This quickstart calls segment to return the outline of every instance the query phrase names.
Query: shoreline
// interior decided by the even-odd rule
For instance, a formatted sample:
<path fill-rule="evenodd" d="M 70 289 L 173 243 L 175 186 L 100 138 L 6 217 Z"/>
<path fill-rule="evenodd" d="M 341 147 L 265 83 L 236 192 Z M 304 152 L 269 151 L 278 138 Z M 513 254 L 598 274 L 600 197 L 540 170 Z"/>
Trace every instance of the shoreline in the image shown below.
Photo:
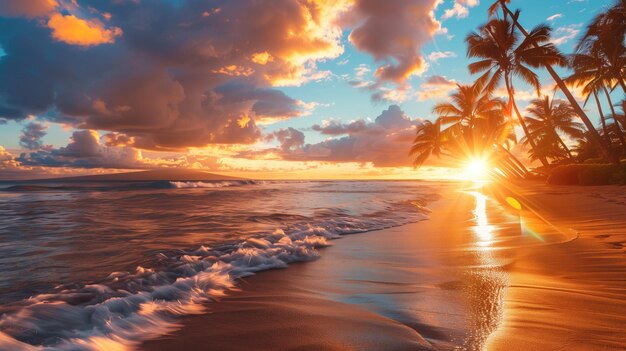
<path fill-rule="evenodd" d="M 433 210 L 429 219 L 404 226 L 346 236 L 324 249 L 318 261 L 293 264 L 287 269 L 267 271 L 240 281 L 239 289 L 216 303 L 209 303 L 207 314 L 184 317 L 181 321 L 183 327 L 174 333 L 142 344 L 143 350 L 229 350 L 253 349 L 264 350 L 427 350 L 432 349 L 489 350 L 562 349 L 599 350 L 624 349 L 626 336 L 619 335 L 626 322 L 626 284 L 618 279 L 626 274 L 623 251 L 616 255 L 616 241 L 626 243 L 626 239 L 616 234 L 601 238 L 597 233 L 616 223 L 624 230 L 626 223 L 614 218 L 621 204 L 606 202 L 612 190 L 605 187 L 583 191 L 577 187 L 558 187 L 535 184 L 524 189 L 514 186 L 489 187 L 485 190 L 515 194 L 528 209 L 516 214 L 479 191 L 441 184 L 441 198 L 427 205 Z M 555 215 L 565 204 L 571 207 L 565 215 Z M 595 208 L 582 219 L 576 220 L 590 205 Z M 601 284 L 592 278 L 599 273 L 605 274 Z M 594 268 L 599 256 L 606 259 L 599 268 Z M 544 241 L 527 233 L 536 230 Z M 556 267 L 558 261 L 567 264 Z M 605 195 L 592 197 L 599 192 Z"/>
<path fill-rule="evenodd" d="M 288 269 L 267 271 L 241 281 L 239 285 L 241 290 L 233 293 L 214 304 L 208 304 L 208 314 L 185 317 L 182 321 L 183 327 L 172 334 L 143 344 L 143 350 L 204 350 L 209 346 L 217 350 L 239 350 L 253 348 L 259 350 L 417 350 L 449 349 L 464 344 L 482 344 L 488 335 L 486 326 L 479 326 L 475 315 L 473 323 L 468 323 L 467 316 L 469 308 L 463 279 L 473 279 L 460 273 L 457 266 L 448 264 L 449 256 L 459 254 L 449 250 L 449 244 L 441 228 L 456 228 L 471 220 L 472 196 L 457 193 L 457 184 L 441 184 L 441 198 L 427 205 L 432 211 L 429 219 L 398 227 L 346 236 L 332 242 L 332 247 L 323 249 L 320 260 L 290 265 Z M 473 299 L 479 299 L 482 293 L 478 285 L 486 282 L 474 280 L 469 285 L 474 289 Z M 472 312 L 479 315 L 492 307 L 485 304 L 484 309 L 476 309 Z M 452 199 L 456 206 L 450 206 Z"/>

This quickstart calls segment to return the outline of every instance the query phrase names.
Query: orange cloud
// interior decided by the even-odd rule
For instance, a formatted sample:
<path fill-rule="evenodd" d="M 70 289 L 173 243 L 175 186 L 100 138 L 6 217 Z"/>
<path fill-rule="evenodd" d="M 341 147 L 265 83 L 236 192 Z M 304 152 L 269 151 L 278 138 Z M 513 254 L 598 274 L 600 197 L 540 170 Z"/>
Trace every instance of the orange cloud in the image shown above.
<path fill-rule="evenodd" d="M 3 0 L 0 9 L 0 16 L 22 17 L 20 16 L 31 18 L 44 16 L 51 13 L 58 5 L 55 0 Z"/>
<path fill-rule="evenodd" d="M 264 65 L 268 63 L 269 62 L 273 61 L 273 57 L 267 52 L 266 51 L 262 52 L 253 54 L 251 58 L 252 62 L 262 65 Z"/>
<path fill-rule="evenodd" d="M 430 99 L 443 98 L 447 97 L 449 93 L 457 87 L 457 82 L 454 80 L 449 80 L 444 76 L 434 75 L 427 78 L 424 83 L 420 84 L 420 89 L 417 93 L 418 100 L 422 101 Z"/>
<path fill-rule="evenodd" d="M 77 17 L 73 15 L 63 15 L 59 13 L 55 13 L 50 16 L 47 25 L 53 31 L 52 36 L 55 40 L 67 43 L 67 44 L 83 46 L 91 46 L 109 43 L 113 43 L 116 37 L 122 35 L 122 30 L 116 26 L 106 30 L 103 25 L 96 21 L 88 21 Z"/>

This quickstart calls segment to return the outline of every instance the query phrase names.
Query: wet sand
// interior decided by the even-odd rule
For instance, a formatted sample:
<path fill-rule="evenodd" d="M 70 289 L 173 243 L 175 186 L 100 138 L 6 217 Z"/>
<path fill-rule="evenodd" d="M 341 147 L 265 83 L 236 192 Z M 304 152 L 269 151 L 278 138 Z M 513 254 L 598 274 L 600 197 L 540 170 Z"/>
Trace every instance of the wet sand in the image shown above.
<path fill-rule="evenodd" d="M 505 299 L 504 318 L 499 328 L 490 337 L 485 349 L 494 350 L 626 350 L 626 255 L 626 187 L 614 186 L 592 187 L 559 187 L 537 185 L 523 190 L 519 187 L 509 186 L 547 221 L 564 231 L 573 231 L 577 238 L 562 244 L 537 246 L 518 251 L 514 256 L 514 263 L 507 271 L 511 281 Z"/>
<path fill-rule="evenodd" d="M 623 251 L 626 240 L 626 188 L 612 187 L 592 188 L 548 187 L 536 184 L 522 187 L 510 185 L 483 189 L 461 189 L 457 186 L 441 185 L 442 198 L 428 205 L 433 211 L 429 220 L 391 229 L 347 236 L 334 242 L 317 261 L 292 265 L 287 269 L 264 272 L 240 282 L 241 289 L 218 302 L 209 304 L 208 313 L 184 318 L 181 329 L 170 335 L 143 344 L 143 350 L 480 350 L 613 350 L 626 349 L 626 256 Z M 502 199 L 515 196 L 525 209 L 520 212 L 510 207 Z"/>

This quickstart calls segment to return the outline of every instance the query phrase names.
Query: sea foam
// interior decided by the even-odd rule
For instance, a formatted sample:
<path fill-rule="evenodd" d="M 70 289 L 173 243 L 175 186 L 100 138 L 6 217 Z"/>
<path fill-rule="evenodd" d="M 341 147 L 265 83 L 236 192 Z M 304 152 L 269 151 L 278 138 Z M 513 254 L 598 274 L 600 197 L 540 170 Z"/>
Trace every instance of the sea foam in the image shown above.
<path fill-rule="evenodd" d="M 157 268 L 138 267 L 132 272 L 114 272 L 101 282 L 71 289 L 64 289 L 51 293 L 34 296 L 13 305 L 0 317 L 0 350 L 24 351 L 39 350 L 132 350 L 143 341 L 169 333 L 180 327 L 178 316 L 204 313 L 207 303 L 225 296 L 230 291 L 236 289 L 237 280 L 264 270 L 287 267 L 292 262 L 313 260 L 319 257 L 318 249 L 329 245 L 329 241 L 346 234 L 375 230 L 401 225 L 427 218 L 425 213 L 409 203 L 403 203 L 401 208 L 389 212 L 387 217 L 368 216 L 364 217 L 339 216 L 314 223 L 304 220 L 294 225 L 235 243 L 212 247 L 203 246 L 190 250 L 179 250 L 169 253 L 160 253 L 160 263 Z"/>
<path fill-rule="evenodd" d="M 205 181 L 169 181 L 169 184 L 174 188 L 217 188 L 237 186 L 248 185 L 259 184 L 259 181 L 247 180 L 235 180 L 233 181 L 213 181 L 209 182 Z"/>

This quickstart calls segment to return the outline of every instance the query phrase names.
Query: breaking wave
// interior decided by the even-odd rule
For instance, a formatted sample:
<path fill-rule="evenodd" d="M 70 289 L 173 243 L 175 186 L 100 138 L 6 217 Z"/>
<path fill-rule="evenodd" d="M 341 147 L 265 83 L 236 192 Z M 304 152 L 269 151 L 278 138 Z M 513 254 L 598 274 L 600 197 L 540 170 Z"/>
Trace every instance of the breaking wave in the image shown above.
<path fill-rule="evenodd" d="M 169 184 L 174 188 L 217 188 L 237 186 L 247 185 L 260 184 L 259 181 L 249 180 L 237 180 L 235 181 L 213 181 L 209 182 L 205 181 L 170 181 Z"/>
<path fill-rule="evenodd" d="M 383 214 L 353 217 L 344 214 L 325 218 L 317 221 L 304 217 L 295 223 L 282 228 L 235 243 L 158 253 L 154 268 L 138 267 L 132 272 L 114 272 L 102 281 L 74 288 L 59 288 L 52 292 L 31 297 L 6 307 L 0 319 L 0 350 L 25 351 L 46 350 L 131 350 L 143 341 L 169 333 L 180 327 L 178 316 L 203 313 L 207 302 L 221 298 L 236 287 L 238 279 L 265 270 L 285 267 L 292 262 L 313 260 L 319 257 L 318 249 L 329 245 L 329 241 L 345 234 L 364 232 L 402 225 L 427 218 L 425 212 L 412 202 L 401 202 Z M 222 186 L 235 186 L 228 182 L 221 182 Z M 193 187 L 205 182 L 193 182 Z M 183 186 L 189 186 L 190 182 L 182 182 Z"/>

